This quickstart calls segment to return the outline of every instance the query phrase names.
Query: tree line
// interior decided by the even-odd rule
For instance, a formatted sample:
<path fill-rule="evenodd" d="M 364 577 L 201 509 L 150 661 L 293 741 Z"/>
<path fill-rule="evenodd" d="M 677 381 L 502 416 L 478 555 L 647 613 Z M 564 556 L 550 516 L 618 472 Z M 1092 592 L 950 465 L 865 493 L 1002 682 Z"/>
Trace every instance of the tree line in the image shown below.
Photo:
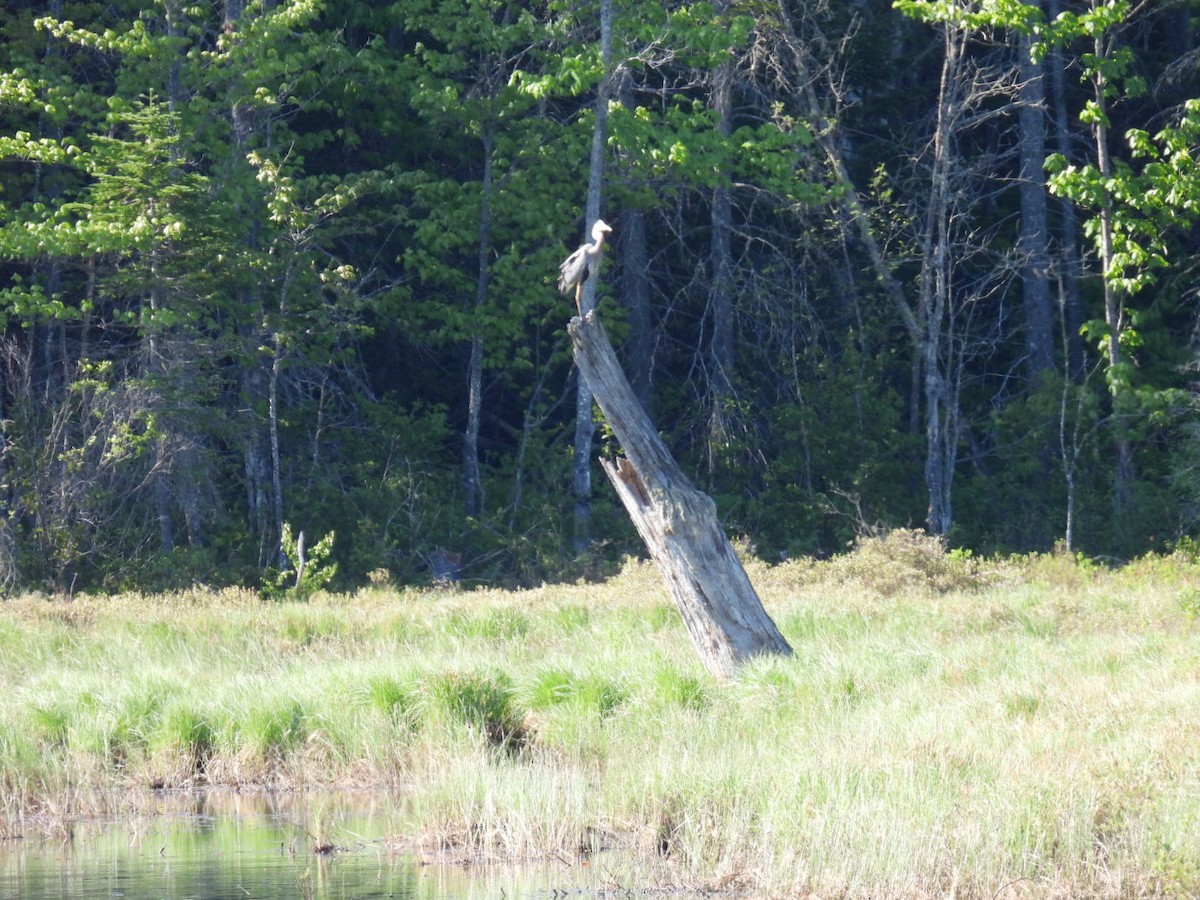
<path fill-rule="evenodd" d="M 583 575 L 639 548 L 618 503 L 589 477 L 600 455 L 617 452 L 574 369 L 565 327 L 575 303 L 554 291 L 558 265 L 600 214 L 614 227 L 603 272 L 589 297 L 619 346 L 633 388 L 684 467 L 717 502 L 725 527 L 769 559 L 836 552 L 864 530 L 918 525 L 976 553 L 1066 550 L 1119 558 L 1190 543 L 1200 521 L 1200 422 L 1195 415 L 1197 158 L 1200 123 L 1196 0 L 722 0 L 712 2 L 433 0 L 12 1 L 0 13 L 0 300 L 7 318 L 0 354 L 0 574 L 7 588 L 163 588 L 199 582 L 269 584 L 292 565 L 299 531 L 321 545 L 346 585 L 374 576 L 414 582 L 441 574 L 515 585 Z"/>

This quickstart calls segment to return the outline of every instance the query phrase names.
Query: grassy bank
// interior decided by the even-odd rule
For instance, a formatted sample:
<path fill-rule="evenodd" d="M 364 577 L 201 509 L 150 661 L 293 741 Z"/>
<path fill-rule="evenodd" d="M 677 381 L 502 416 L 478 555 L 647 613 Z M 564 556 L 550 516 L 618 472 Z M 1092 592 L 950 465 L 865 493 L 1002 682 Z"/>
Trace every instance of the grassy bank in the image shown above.
<path fill-rule="evenodd" d="M 750 886 L 781 894 L 908 896 L 1188 895 L 1200 888 L 1200 568 L 1182 557 L 1148 559 L 1114 571 L 1053 557 L 1001 562 L 952 558 L 909 536 L 898 535 L 827 563 L 751 564 L 751 575 L 796 656 L 758 661 L 728 685 L 706 677 L 652 566 L 632 565 L 607 584 L 543 588 L 525 592 L 404 592 L 376 589 L 297 604 L 264 602 L 239 592 L 53 600 L 26 597 L 0 605 L 0 828 L 19 833 L 47 821 L 135 806 L 150 787 L 226 784 L 290 787 L 373 785 L 396 788 L 411 812 L 410 838 L 429 847 L 505 858 L 629 846 L 651 855 L 678 883 Z"/>

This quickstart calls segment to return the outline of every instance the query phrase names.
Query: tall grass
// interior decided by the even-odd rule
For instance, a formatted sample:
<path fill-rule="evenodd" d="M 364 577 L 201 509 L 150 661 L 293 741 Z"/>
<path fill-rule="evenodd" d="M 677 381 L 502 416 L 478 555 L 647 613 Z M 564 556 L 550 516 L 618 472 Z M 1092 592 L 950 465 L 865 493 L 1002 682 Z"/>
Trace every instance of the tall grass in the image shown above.
<path fill-rule="evenodd" d="M 479 857 L 575 856 L 616 848 L 644 855 L 671 884 L 831 896 L 1182 896 L 1200 889 L 1200 566 L 1185 557 L 1152 558 L 1115 570 L 1060 557 L 980 561 L 946 554 L 930 542 L 904 534 L 874 541 L 835 561 L 747 567 L 796 655 L 755 660 L 728 684 L 705 675 L 652 566 L 633 563 L 608 584 L 549 587 L 528 592 L 367 590 L 352 596 L 317 595 L 307 604 L 267 603 L 241 592 L 83 598 L 67 603 L 32 596 L 0 605 L 0 809 L 7 830 L 124 808 L 155 788 L 225 784 L 286 787 L 368 786 L 398 790 L 410 815 L 406 838 L 427 848 Z"/>

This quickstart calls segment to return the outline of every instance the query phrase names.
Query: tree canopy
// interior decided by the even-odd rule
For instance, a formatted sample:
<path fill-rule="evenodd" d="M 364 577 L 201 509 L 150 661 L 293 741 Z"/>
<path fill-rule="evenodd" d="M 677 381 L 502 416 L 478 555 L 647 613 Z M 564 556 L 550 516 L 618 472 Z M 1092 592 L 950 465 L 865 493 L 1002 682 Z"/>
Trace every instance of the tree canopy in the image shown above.
<path fill-rule="evenodd" d="M 799 3 L 613 1 L 602 48 L 601 2 L 266 0 L 11 3 L 0 14 L 0 218 L 0 578 L 9 588 L 112 589 L 204 583 L 283 584 L 302 530 L 346 586 L 383 572 L 401 582 L 453 576 L 512 585 L 583 576 L 641 548 L 615 497 L 578 475 L 614 449 L 601 421 L 587 454 L 566 327 L 575 305 L 554 290 L 557 267 L 585 231 L 594 140 L 604 166 L 600 213 L 615 229 L 596 297 L 600 314 L 665 442 L 717 504 L 724 527 L 768 558 L 837 552 L 864 530 L 920 525 L 973 552 L 1020 552 L 1053 548 L 1123 558 L 1193 540 L 1200 528 L 1195 216 L 1200 212 L 1200 0 L 805 0 Z"/>

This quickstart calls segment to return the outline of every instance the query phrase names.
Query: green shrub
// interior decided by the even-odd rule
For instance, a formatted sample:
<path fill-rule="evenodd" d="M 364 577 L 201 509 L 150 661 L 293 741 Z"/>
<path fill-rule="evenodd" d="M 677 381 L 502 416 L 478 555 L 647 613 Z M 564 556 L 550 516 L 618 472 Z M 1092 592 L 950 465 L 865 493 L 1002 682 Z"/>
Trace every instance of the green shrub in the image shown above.
<path fill-rule="evenodd" d="M 893 597 L 907 590 L 924 589 L 940 593 L 969 589 L 983 584 L 976 561 L 968 554 L 948 552 L 943 540 L 918 530 L 896 529 L 880 537 L 861 538 L 851 553 L 833 559 L 829 565 L 830 574 L 839 580 L 858 584 L 883 597 Z"/>
<path fill-rule="evenodd" d="M 280 545 L 290 565 L 281 570 L 274 569 L 269 571 L 263 581 L 263 595 L 272 599 L 289 599 L 306 600 L 318 591 L 323 589 L 336 577 L 338 564 L 331 560 L 336 534 L 332 530 L 306 549 L 303 530 L 294 536 L 290 524 L 285 522 L 280 539 Z"/>

